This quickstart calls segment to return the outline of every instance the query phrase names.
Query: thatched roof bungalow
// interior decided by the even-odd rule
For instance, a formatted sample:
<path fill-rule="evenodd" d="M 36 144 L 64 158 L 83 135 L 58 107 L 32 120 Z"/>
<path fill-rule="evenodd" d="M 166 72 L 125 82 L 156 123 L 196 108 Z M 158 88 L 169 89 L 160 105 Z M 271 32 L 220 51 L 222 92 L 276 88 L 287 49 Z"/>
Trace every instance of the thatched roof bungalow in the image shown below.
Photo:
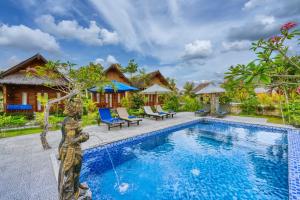
<path fill-rule="evenodd" d="M 42 96 L 46 98 L 55 98 L 61 96 L 61 94 L 59 91 L 45 86 L 47 84 L 53 84 L 53 81 L 47 80 L 44 78 L 40 78 L 36 76 L 30 76 L 26 73 L 28 69 L 36 67 L 46 65 L 47 61 L 41 54 L 37 54 L 29 58 L 8 69 L 0 74 L 0 90 L 2 90 L 3 96 L 3 107 L 5 112 L 21 112 L 25 111 L 32 112 L 39 112 L 43 110 L 41 103 L 38 99 Z M 65 80 L 58 80 L 56 84 L 66 84 Z"/>

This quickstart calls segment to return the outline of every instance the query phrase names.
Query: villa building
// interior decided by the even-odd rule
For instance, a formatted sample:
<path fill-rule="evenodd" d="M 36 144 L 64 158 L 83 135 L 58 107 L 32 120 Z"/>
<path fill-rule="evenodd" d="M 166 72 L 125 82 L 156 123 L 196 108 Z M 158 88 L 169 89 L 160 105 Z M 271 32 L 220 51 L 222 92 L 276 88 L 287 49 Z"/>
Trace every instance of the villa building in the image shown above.
<path fill-rule="evenodd" d="M 40 101 L 39 102 L 39 97 L 50 98 L 48 99 L 59 97 L 62 95 L 60 91 L 44 86 L 46 80 L 35 76 L 29 76 L 25 73 L 29 68 L 33 68 L 37 66 L 41 66 L 46 65 L 47 61 L 41 54 L 37 54 L 29 58 L 10 68 L 0 74 L 0 90 L 2 90 L 3 96 L 3 106 L 4 112 L 39 112 L 43 111 L 43 107 Z"/>
<path fill-rule="evenodd" d="M 146 74 L 146 78 L 147 76 L 146 80 L 137 80 L 137 81 L 133 83 L 133 85 L 141 90 L 143 90 L 152 85 L 157 84 L 169 89 L 170 89 L 170 87 L 169 83 L 165 77 L 163 76 L 159 70 Z M 151 106 L 155 105 L 157 97 L 157 95 L 155 94 L 148 94 L 144 96 L 146 96 L 148 100 L 149 101 L 145 103 L 150 106 Z M 163 103 L 160 100 L 159 98 L 159 103 Z"/>

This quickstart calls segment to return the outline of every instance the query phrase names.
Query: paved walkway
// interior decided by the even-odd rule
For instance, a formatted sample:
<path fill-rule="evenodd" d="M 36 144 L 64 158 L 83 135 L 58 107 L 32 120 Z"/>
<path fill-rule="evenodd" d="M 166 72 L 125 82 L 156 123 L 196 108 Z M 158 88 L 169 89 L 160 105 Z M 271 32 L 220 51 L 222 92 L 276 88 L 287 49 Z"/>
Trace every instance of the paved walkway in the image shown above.
<path fill-rule="evenodd" d="M 57 148 L 60 140 L 60 131 L 48 132 L 48 141 L 52 147 L 52 149 L 47 151 L 42 150 L 39 134 L 35 134 L 3 139 L 0 140 L 0 200 L 48 200 L 57 199 L 57 186 L 51 162 L 50 155 L 57 152 Z M 197 119 L 200 117 L 195 117 L 193 113 L 184 113 L 179 113 L 172 119 L 168 119 L 161 121 L 146 119 L 143 120 L 140 126 L 125 127 L 124 129 L 114 128 L 110 131 L 108 131 L 106 125 L 86 127 L 84 130 L 90 134 L 90 138 L 87 142 L 83 144 L 83 149 L 89 148 L 100 144 L 107 143 L 145 133 L 152 131 L 161 129 Z M 256 118 L 233 117 L 229 115 L 228 120 L 265 124 L 266 122 L 260 121 Z"/>

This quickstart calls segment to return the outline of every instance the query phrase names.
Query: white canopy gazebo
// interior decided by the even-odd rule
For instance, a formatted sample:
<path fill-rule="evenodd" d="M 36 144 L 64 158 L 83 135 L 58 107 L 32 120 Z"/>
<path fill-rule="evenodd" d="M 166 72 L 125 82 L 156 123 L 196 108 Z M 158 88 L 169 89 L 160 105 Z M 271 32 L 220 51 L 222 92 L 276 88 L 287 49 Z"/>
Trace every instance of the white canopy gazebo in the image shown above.
<path fill-rule="evenodd" d="M 219 94 L 221 93 L 225 93 L 225 89 L 221 88 L 219 84 L 212 82 L 207 86 L 196 93 L 196 95 L 198 95 L 202 94 L 202 95 L 206 94 L 210 95 L 211 112 L 214 113 L 215 113 L 216 110 L 219 110 Z"/>
<path fill-rule="evenodd" d="M 143 94 L 155 94 L 157 98 L 156 99 L 157 104 L 158 102 L 158 94 L 163 94 L 171 92 L 171 90 L 163 87 L 157 84 L 155 84 L 142 91 L 140 92 Z"/>

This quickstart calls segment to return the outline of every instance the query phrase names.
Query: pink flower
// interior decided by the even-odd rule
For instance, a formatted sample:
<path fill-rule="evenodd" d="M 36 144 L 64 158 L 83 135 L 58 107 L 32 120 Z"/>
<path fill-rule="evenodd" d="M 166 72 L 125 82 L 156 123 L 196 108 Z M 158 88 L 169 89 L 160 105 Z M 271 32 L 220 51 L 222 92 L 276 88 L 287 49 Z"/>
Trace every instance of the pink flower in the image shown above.
<path fill-rule="evenodd" d="M 281 29 L 282 30 L 288 30 L 293 28 L 298 25 L 296 24 L 298 23 L 292 22 L 288 22 L 282 26 Z"/>
<path fill-rule="evenodd" d="M 281 39 L 283 37 L 278 36 L 274 36 L 270 38 L 269 41 L 273 43 L 278 43 Z"/>
<path fill-rule="evenodd" d="M 297 93 L 300 94 L 300 85 L 296 90 Z"/>

